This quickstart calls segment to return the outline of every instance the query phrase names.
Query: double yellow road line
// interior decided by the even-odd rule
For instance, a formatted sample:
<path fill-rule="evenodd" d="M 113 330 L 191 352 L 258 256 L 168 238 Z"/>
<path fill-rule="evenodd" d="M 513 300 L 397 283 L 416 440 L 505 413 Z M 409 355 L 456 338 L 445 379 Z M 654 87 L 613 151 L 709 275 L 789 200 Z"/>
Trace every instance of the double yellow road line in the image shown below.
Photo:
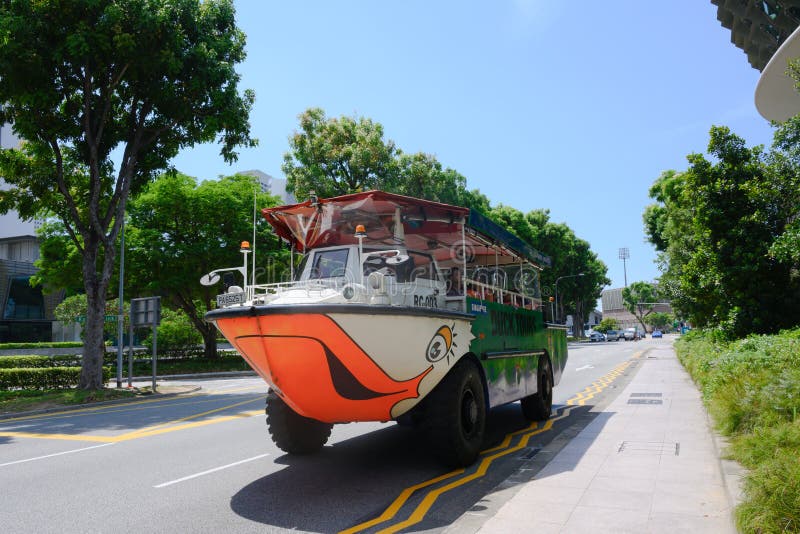
<path fill-rule="evenodd" d="M 555 423 L 569 417 L 572 411 L 601 392 L 617 379 L 642 353 L 633 354 L 633 359 L 624 362 L 580 392 L 566 401 L 566 406 L 558 411 L 556 416 L 549 419 L 540 426 L 534 422 L 524 429 L 507 434 L 499 445 L 483 451 L 477 468 L 468 474 L 465 469 L 458 469 L 403 489 L 396 499 L 377 517 L 344 530 L 339 534 L 355 534 L 392 520 L 415 493 L 450 479 L 454 479 L 446 485 L 431 489 L 409 515 L 406 519 L 377 531 L 382 534 L 395 533 L 419 523 L 423 520 L 440 496 L 452 490 L 485 476 L 494 461 L 526 448 L 532 437 L 551 430 Z M 515 445 L 510 445 L 518 436 L 519 438 Z"/>

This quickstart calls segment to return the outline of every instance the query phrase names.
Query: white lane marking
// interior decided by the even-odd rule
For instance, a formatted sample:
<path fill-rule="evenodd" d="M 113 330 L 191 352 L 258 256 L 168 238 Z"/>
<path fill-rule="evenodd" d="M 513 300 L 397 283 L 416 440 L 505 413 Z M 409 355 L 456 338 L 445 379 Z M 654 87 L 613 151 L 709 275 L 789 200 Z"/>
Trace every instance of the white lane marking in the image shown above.
<path fill-rule="evenodd" d="M 594 366 L 592 365 L 588 365 L 588 364 L 586 365 L 575 369 L 575 371 L 580 371 L 594 368 Z"/>
<path fill-rule="evenodd" d="M 161 488 L 192 479 L 235 466 L 269 456 L 269 453 L 260 455 L 229 464 L 191 475 L 178 479 L 153 486 L 155 488 Z"/>
<path fill-rule="evenodd" d="M 2 467 L 49 458 L 63 455 L 75 453 L 107 446 L 113 445 L 116 443 L 107 443 L 105 444 L 97 445 L 93 446 L 61 452 L 37 457 L 14 461 L 1 464 L 0 463 L 0 467 Z"/>

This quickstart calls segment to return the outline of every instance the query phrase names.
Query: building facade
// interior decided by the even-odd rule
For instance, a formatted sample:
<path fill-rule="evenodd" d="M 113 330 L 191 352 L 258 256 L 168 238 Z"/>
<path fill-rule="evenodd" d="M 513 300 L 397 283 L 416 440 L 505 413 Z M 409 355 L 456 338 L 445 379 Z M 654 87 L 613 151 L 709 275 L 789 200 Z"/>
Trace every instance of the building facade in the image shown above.
<path fill-rule="evenodd" d="M 642 327 L 635 315 L 627 310 L 625 307 L 622 293 L 624 288 L 617 288 L 604 290 L 601 295 L 603 318 L 612 318 L 618 321 L 620 329 L 635 327 Z M 671 305 L 667 302 L 658 303 L 653 306 L 653 312 L 666 313 L 673 313 Z M 653 331 L 648 327 L 647 331 Z"/>
<path fill-rule="evenodd" d="M 41 287 L 33 287 L 29 284 L 31 276 L 37 272 L 34 262 L 39 258 L 39 246 L 35 233 L 38 226 L 38 222 L 22 220 L 17 212 L 12 211 L 0 216 L 0 342 L 29 342 L 53 340 L 54 308 L 63 298 L 63 292 L 56 292 L 48 295 L 44 294 Z M 3 125 L 0 129 L 0 148 L 15 148 L 19 146 L 20 141 L 13 133 L 9 125 Z M 0 188 L 5 188 L 6 184 L 0 178 Z"/>

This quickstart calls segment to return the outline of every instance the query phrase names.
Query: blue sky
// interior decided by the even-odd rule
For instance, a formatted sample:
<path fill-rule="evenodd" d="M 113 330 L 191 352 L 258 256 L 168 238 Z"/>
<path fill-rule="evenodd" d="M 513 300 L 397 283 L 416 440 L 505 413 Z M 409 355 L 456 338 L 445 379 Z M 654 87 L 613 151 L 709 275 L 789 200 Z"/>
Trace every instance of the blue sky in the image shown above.
<path fill-rule="evenodd" d="M 322 107 L 330 118 L 343 115 L 368 117 L 384 126 L 385 136 L 405 152 L 429 152 L 467 178 L 469 188 L 478 188 L 492 200 L 525 211 L 547 207 L 554 222 L 566 222 L 606 263 L 613 287 L 623 286 L 623 264 L 618 258 L 619 247 L 628 247 L 627 282 L 656 279 L 655 251 L 645 240 L 641 216 L 648 200 L 647 189 L 664 169 L 686 169 L 686 154 L 706 151 L 710 125 L 727 125 L 750 145 L 771 143 L 772 127 L 757 114 L 752 100 L 759 75 L 716 19 L 716 8 L 708 0 L 565 2 L 555 0 L 431 1 L 278 1 L 237 0 L 237 22 L 248 38 L 248 58 L 240 67 L 241 87 L 256 90 L 256 103 L 251 117 L 252 133 L 261 143 L 256 149 L 241 149 L 238 163 L 228 167 L 212 144 L 181 152 L 174 162 L 176 169 L 203 180 L 254 168 L 282 178 L 280 167 L 290 134 L 298 127 L 297 115 L 309 107 Z"/>

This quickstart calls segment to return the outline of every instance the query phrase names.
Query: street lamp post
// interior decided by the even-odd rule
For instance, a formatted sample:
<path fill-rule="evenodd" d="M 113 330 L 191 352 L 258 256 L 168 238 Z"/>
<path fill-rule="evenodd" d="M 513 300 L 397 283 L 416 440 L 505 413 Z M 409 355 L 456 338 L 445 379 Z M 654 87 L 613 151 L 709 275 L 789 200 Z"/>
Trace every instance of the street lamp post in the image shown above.
<path fill-rule="evenodd" d="M 556 279 L 555 286 L 555 305 L 556 311 L 560 310 L 559 306 L 558 295 L 558 282 L 563 279 L 576 277 L 580 277 L 585 276 L 585 273 L 577 273 L 579 274 L 561 276 Z"/>
<path fill-rule="evenodd" d="M 123 293 L 125 252 L 125 222 L 123 218 L 121 229 L 120 258 L 119 278 L 118 301 L 118 311 L 117 352 L 117 388 L 122 388 L 123 341 L 124 307 Z"/>

